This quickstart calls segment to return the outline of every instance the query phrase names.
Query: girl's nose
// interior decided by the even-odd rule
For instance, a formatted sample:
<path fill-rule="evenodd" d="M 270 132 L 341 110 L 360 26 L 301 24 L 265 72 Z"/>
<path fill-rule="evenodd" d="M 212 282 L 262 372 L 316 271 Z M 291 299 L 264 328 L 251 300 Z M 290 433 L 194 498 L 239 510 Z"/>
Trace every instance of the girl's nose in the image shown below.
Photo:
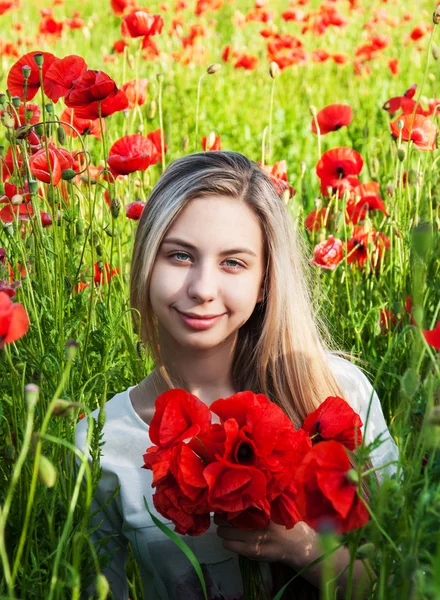
<path fill-rule="evenodd" d="M 214 268 L 206 263 L 193 267 L 188 277 L 188 296 L 193 300 L 195 300 L 199 303 L 208 302 L 216 297 L 218 286 L 218 281 L 217 281 Z"/>

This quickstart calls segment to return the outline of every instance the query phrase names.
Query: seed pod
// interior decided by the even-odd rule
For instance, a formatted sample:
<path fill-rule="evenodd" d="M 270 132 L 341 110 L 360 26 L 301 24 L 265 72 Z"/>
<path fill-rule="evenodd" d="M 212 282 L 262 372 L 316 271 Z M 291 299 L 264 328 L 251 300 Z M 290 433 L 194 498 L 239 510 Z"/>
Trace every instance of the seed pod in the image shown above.
<path fill-rule="evenodd" d="M 38 192 L 38 182 L 34 180 L 29 180 L 28 183 L 28 188 L 30 193 L 33 194 L 39 193 Z"/>
<path fill-rule="evenodd" d="M 406 156 L 406 149 L 402 146 L 398 148 L 397 153 L 398 158 L 400 162 L 403 162 L 405 160 Z"/>
<path fill-rule="evenodd" d="M 58 399 L 55 403 L 52 413 L 55 416 L 64 417 L 70 415 L 71 411 L 81 406 L 76 402 L 67 401 L 62 399 Z"/>
<path fill-rule="evenodd" d="M 356 552 L 356 559 L 366 559 L 364 558 L 372 559 L 374 558 L 375 548 L 374 544 L 370 542 L 369 543 L 361 544 L 363 545 L 359 546 Z"/>
<path fill-rule="evenodd" d="M 31 67 L 28 65 L 24 65 L 22 68 L 22 73 L 25 80 L 29 78 L 31 73 Z"/>
<path fill-rule="evenodd" d="M 13 96 L 12 98 L 12 102 L 15 108 L 19 108 L 21 103 L 21 100 L 19 96 Z"/>
<path fill-rule="evenodd" d="M 55 485 L 57 477 L 57 472 L 53 464 L 48 458 L 41 454 L 39 461 L 38 468 L 38 475 L 40 480 L 46 487 L 51 488 Z"/>
<path fill-rule="evenodd" d="M 34 128 L 35 133 L 40 137 L 44 134 L 44 125 L 42 124 L 38 124 L 40 125 L 36 125 Z"/>
<path fill-rule="evenodd" d="M 44 59 L 44 55 L 41 53 L 37 53 L 35 54 L 34 55 L 34 60 L 37 66 L 40 67 L 43 65 Z"/>
<path fill-rule="evenodd" d="M 210 65 L 209 65 L 207 69 L 207 73 L 211 75 L 216 73 L 220 71 L 221 67 L 222 66 L 218 63 L 214 63 Z"/>
<path fill-rule="evenodd" d="M 40 389 L 37 385 L 33 384 L 27 384 L 24 389 L 25 399 L 26 404 L 28 409 L 29 410 L 34 407 L 37 403 Z"/>
<path fill-rule="evenodd" d="M 70 339 L 65 343 L 65 347 L 66 357 L 68 361 L 72 361 L 75 357 L 76 356 L 79 345 L 74 339 Z"/>

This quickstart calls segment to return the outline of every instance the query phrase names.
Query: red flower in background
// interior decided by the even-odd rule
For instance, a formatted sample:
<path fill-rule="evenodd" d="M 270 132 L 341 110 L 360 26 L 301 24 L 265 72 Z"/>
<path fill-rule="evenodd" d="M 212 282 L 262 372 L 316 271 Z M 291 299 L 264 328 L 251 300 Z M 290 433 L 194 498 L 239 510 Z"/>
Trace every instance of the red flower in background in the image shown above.
<path fill-rule="evenodd" d="M 65 109 L 60 116 L 61 125 L 68 136 L 75 138 L 77 137 L 77 132 L 65 123 L 69 123 L 82 135 L 90 135 L 95 136 L 98 140 L 102 140 L 101 129 L 99 119 L 86 119 L 78 118 L 75 113 L 75 110 L 70 108 L 65 108 Z M 105 132 L 106 128 L 105 122 L 102 122 L 102 130 Z"/>
<path fill-rule="evenodd" d="M 138 79 L 134 79 L 127 82 L 122 85 L 121 90 L 126 94 L 128 101 L 128 108 L 132 109 L 145 103 L 147 95 L 147 91 L 148 79 L 144 78 L 140 78 Z"/>
<path fill-rule="evenodd" d="M 39 69 L 34 59 L 35 54 L 41 54 L 44 59 L 42 70 L 43 80 L 49 68 L 56 58 L 53 54 L 46 52 L 33 51 L 22 56 L 10 69 L 7 80 L 7 87 L 12 96 L 17 96 L 24 101 L 24 85 L 25 79 L 22 72 L 22 67 L 29 66 L 32 71 L 27 81 L 27 87 L 26 100 L 32 100 L 37 93 L 40 87 L 40 74 Z"/>
<path fill-rule="evenodd" d="M 353 451 L 362 443 L 362 434 L 360 429 L 363 425 L 361 418 L 351 407 L 346 401 L 336 395 L 335 397 L 327 397 L 316 410 L 307 416 L 303 424 L 303 428 L 311 436 L 318 434 L 318 438 L 313 440 L 313 442 L 332 439 L 342 444 L 348 449 Z"/>
<path fill-rule="evenodd" d="M 252 55 L 246 54 L 240 54 L 237 59 L 234 65 L 234 68 L 243 68 L 247 70 L 253 70 L 257 68 L 259 63 L 258 57 Z"/>
<path fill-rule="evenodd" d="M 164 25 L 164 22 L 162 16 L 149 14 L 147 10 L 139 8 L 124 16 L 121 23 L 121 34 L 125 37 L 135 38 L 136 37 L 156 35 L 161 33 Z"/>
<path fill-rule="evenodd" d="M 15 206 L 11 204 L 6 205 L 3 209 L 0 210 L 0 220 L 5 223 L 10 223 L 17 219 L 20 221 L 29 221 L 34 212 L 32 206 L 29 204 L 23 203 L 18 206 Z"/>
<path fill-rule="evenodd" d="M 128 218 L 135 221 L 139 220 L 145 207 L 146 203 L 141 201 L 137 201 L 130 203 L 125 207 L 127 219 Z"/>
<path fill-rule="evenodd" d="M 5 345 L 16 341 L 25 335 L 29 327 L 29 319 L 25 309 L 20 303 L 12 303 L 7 293 L 0 291 L 0 351 Z"/>
<path fill-rule="evenodd" d="M 353 112 L 350 106 L 341 104 L 332 104 L 320 110 L 317 114 L 316 119 L 318 123 L 321 135 L 324 135 L 330 132 L 335 131 L 344 126 L 348 126 L 351 122 L 353 118 Z M 317 134 L 317 131 L 315 119 L 312 119 L 311 126 L 312 132 Z"/>
<path fill-rule="evenodd" d="M 369 256 L 368 249 L 369 245 L 372 246 L 371 250 L 372 266 L 375 267 L 383 255 L 384 252 L 389 248 L 390 242 L 389 238 L 382 232 L 378 234 L 374 228 L 367 230 L 361 226 L 356 226 L 354 229 L 352 238 L 349 239 L 347 243 L 347 262 L 350 263 L 357 261 L 360 267 L 362 268 Z"/>
<path fill-rule="evenodd" d="M 341 240 L 330 235 L 327 239 L 316 245 L 314 249 L 314 258 L 310 260 L 310 263 L 325 269 L 334 270 L 343 258 L 343 244 Z"/>
<path fill-rule="evenodd" d="M 101 284 L 109 283 L 110 279 L 120 272 L 120 268 L 118 267 L 110 271 L 110 264 L 106 262 L 102 263 L 94 263 L 94 284 Z"/>
<path fill-rule="evenodd" d="M 353 197 L 348 200 L 346 210 L 346 222 L 350 221 L 355 224 L 364 219 L 370 210 L 378 210 L 388 217 L 388 215 L 383 201 L 379 195 L 380 184 L 377 182 L 368 182 L 370 183 L 361 184 L 352 189 L 352 194 Z M 361 198 L 356 202 L 354 198 L 358 197 Z"/>
<path fill-rule="evenodd" d="M 440 350 L 440 321 L 439 321 L 436 326 L 433 330 L 422 330 L 422 332 L 427 343 L 431 346 L 438 350 Z"/>
<path fill-rule="evenodd" d="M 77 164 L 71 155 L 66 149 L 57 148 L 51 141 L 48 146 L 48 151 L 46 154 L 46 148 L 42 148 L 29 158 L 29 163 L 30 169 L 35 178 L 45 183 L 51 183 L 55 186 L 59 183 L 62 173 L 65 169 L 70 169 L 77 170 Z M 49 155 L 49 163 L 46 156 Z"/>
<path fill-rule="evenodd" d="M 201 141 L 203 150 L 206 151 L 217 151 L 221 150 L 221 136 L 217 134 L 214 135 L 206 137 L 202 137 Z"/>
<path fill-rule="evenodd" d="M 114 11 L 115 15 L 119 17 L 123 15 L 126 11 L 136 9 L 136 0 L 111 0 L 110 4 L 113 11 Z"/>
<path fill-rule="evenodd" d="M 108 160 L 108 165 L 115 174 L 124 175 L 140 170 L 145 170 L 151 165 L 158 163 L 162 158 L 161 148 L 160 129 L 145 136 L 138 134 L 133 134 L 125 136 L 116 141 L 110 149 Z M 164 153 L 167 149 L 165 144 Z"/>
<path fill-rule="evenodd" d="M 258 163 L 264 171 L 268 174 L 271 181 L 274 186 L 277 193 L 278 193 L 281 197 L 285 190 L 289 190 L 290 197 L 292 197 L 296 192 L 293 187 L 288 184 L 287 175 L 287 165 L 286 160 L 282 160 L 277 162 L 272 166 L 266 165 L 262 165 Z"/>
<path fill-rule="evenodd" d="M 361 172 L 363 165 L 363 160 L 360 154 L 351 148 L 345 147 L 339 147 L 324 152 L 318 162 L 316 168 L 316 172 L 321 181 L 321 190 L 324 195 L 328 195 L 327 188 L 331 188 L 337 191 L 340 197 L 345 190 L 350 190 L 360 183 L 356 176 Z"/>
<path fill-rule="evenodd" d="M 316 444 L 306 456 L 298 468 L 294 480 L 298 491 L 296 496 L 299 509 L 305 522 L 316 530 L 324 523 L 331 523 L 337 532 L 341 534 L 364 525 L 369 521 L 369 513 L 357 494 L 357 484 L 352 482 L 346 475 L 351 469 L 347 452 L 342 444 L 332 440 Z"/>
<path fill-rule="evenodd" d="M 75 79 L 66 94 L 65 100 L 66 106 L 73 108 L 77 108 L 86 106 L 95 102 L 102 101 L 110 97 L 114 97 L 118 90 L 115 82 L 105 73 L 101 71 L 91 70 L 85 70 L 79 78 Z"/>
<path fill-rule="evenodd" d="M 430 119 L 419 114 L 414 114 L 403 114 L 390 123 L 391 130 L 394 137 L 398 139 L 401 136 L 402 141 L 407 141 L 412 140 L 417 148 L 428 151 L 435 150 L 436 146 L 437 127 Z M 401 131 L 398 124 L 400 120 L 403 124 Z"/>
<path fill-rule="evenodd" d="M 70 55 L 60 59 L 54 60 L 44 76 L 43 83 L 43 88 L 46 95 L 55 103 L 62 97 L 67 95 L 77 80 L 81 78 L 87 70 L 87 65 L 82 57 L 75 55 Z"/>
<path fill-rule="evenodd" d="M 33 103 L 26 103 L 26 112 L 24 106 L 22 102 L 16 111 L 12 111 L 9 107 L 5 110 L 0 110 L 0 117 L 6 112 L 11 115 L 14 119 L 14 123 L 15 129 L 24 124 L 25 120 L 25 111 L 26 113 L 27 124 L 35 124 L 39 122 L 40 118 L 40 105 Z M 16 112 L 18 112 L 18 116 L 17 118 Z"/>
<path fill-rule="evenodd" d="M 311 232 L 316 231 L 321 228 L 326 228 L 329 215 L 329 209 L 326 207 L 321 207 L 323 208 L 316 209 L 310 212 L 305 219 L 304 223 L 307 230 Z"/>

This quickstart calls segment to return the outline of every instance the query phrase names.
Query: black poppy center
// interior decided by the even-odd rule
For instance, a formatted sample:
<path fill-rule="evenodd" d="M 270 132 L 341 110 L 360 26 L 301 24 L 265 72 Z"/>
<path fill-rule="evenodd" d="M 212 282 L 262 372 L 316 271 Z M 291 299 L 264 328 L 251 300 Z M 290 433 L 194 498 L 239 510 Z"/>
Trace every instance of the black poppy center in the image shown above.
<path fill-rule="evenodd" d="M 242 443 L 239 447 L 237 453 L 237 461 L 241 463 L 247 463 L 251 461 L 254 457 L 254 453 L 252 448 L 251 445 L 246 443 Z"/>
<path fill-rule="evenodd" d="M 339 165 L 336 169 L 337 174 L 339 179 L 344 178 L 345 176 L 345 174 L 343 168 L 340 166 Z"/>

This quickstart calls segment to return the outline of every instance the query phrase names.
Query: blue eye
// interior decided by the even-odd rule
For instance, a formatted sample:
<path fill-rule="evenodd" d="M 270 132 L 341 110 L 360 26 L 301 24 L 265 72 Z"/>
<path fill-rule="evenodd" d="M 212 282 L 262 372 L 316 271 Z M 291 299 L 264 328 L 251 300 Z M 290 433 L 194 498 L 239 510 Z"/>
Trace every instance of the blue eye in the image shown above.
<path fill-rule="evenodd" d="M 190 257 L 187 253 L 179 251 L 180 252 L 175 252 L 169 255 L 170 257 L 175 258 L 179 262 L 186 262 Z M 242 263 L 235 259 L 226 259 L 225 262 L 231 263 L 235 263 L 229 268 L 236 270 L 238 270 L 245 267 Z M 189 257 L 185 260 L 181 260 L 176 257 L 178 256 L 182 256 Z"/>

